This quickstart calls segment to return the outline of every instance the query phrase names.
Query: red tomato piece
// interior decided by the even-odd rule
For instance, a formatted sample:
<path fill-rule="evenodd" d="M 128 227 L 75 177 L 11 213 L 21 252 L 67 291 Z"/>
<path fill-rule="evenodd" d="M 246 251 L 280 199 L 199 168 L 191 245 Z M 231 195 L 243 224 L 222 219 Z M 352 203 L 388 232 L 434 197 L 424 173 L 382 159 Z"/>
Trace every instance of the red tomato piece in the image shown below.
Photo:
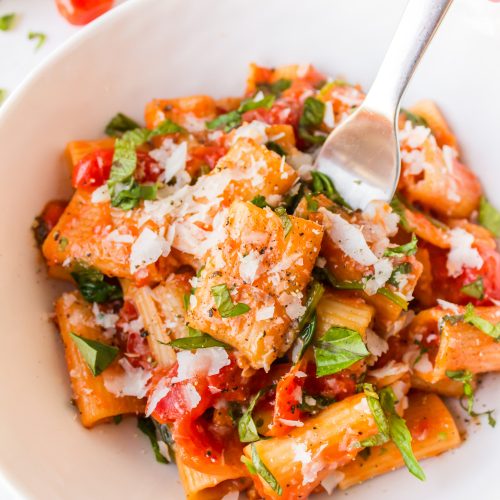
<path fill-rule="evenodd" d="M 68 203 L 67 201 L 54 200 L 47 203 L 42 212 L 41 218 L 45 224 L 48 231 L 49 231 L 56 225 L 58 221 L 65 209 Z"/>
<path fill-rule="evenodd" d="M 245 112 L 242 116 L 242 120 L 245 122 L 250 122 L 254 120 L 262 121 L 271 125 L 276 124 L 287 124 L 297 128 L 301 112 L 301 106 L 299 101 L 290 99 L 278 99 L 270 109 L 260 108 Z"/>
<path fill-rule="evenodd" d="M 273 421 L 269 431 L 269 435 L 274 436 L 279 436 L 287 434 L 292 427 L 282 420 L 293 422 L 297 422 L 301 420 L 302 413 L 299 407 L 302 401 L 302 390 L 305 380 L 305 374 L 302 370 L 301 363 L 292 367 L 289 372 L 284 375 L 279 381 L 276 388 L 276 395 L 274 408 Z"/>
<path fill-rule="evenodd" d="M 91 188 L 98 187 L 108 180 L 112 164 L 114 151 L 113 149 L 100 149 L 87 154 L 83 158 L 78 161 L 73 170 L 72 183 L 75 188 Z"/>
<path fill-rule="evenodd" d="M 307 368 L 307 372 L 308 376 L 305 382 L 305 391 L 312 396 L 318 395 L 337 400 L 341 400 L 356 393 L 356 375 L 348 369 L 334 374 L 321 377 L 315 377 L 316 367 L 314 363 L 310 363 Z"/>
<path fill-rule="evenodd" d="M 149 154 L 143 151 L 137 151 L 137 168 L 135 174 L 136 180 L 140 183 L 153 183 L 157 181 L 159 177 L 162 172 L 162 168 L 158 164 Z"/>
<path fill-rule="evenodd" d="M 72 24 L 77 25 L 85 25 L 106 12 L 113 6 L 114 0 L 56 0 L 56 6 L 61 15 Z"/>

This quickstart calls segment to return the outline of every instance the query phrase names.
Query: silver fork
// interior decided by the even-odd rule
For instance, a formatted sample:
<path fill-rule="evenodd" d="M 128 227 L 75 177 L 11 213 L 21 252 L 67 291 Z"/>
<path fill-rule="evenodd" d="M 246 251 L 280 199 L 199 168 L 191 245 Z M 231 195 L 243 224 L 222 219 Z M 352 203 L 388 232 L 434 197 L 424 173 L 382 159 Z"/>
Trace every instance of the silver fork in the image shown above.
<path fill-rule="evenodd" d="M 353 209 L 363 209 L 373 200 L 390 201 L 394 193 L 400 176 L 400 160 L 397 124 L 401 98 L 419 62 L 453 0 L 409 0 L 399 25 L 376 77 L 362 105 L 343 123 L 333 130 L 325 142 L 315 162 L 316 169 L 330 176 L 338 192 Z"/>

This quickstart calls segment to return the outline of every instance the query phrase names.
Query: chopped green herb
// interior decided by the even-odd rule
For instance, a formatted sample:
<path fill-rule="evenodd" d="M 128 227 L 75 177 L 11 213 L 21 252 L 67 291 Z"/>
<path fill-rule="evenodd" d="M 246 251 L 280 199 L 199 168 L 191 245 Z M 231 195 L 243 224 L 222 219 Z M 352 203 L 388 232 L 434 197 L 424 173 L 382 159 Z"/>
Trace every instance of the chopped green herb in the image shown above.
<path fill-rule="evenodd" d="M 206 123 L 206 129 L 213 130 L 223 128 L 225 132 L 228 132 L 234 128 L 238 127 L 242 123 L 241 114 L 237 111 L 231 111 L 231 112 L 221 115 L 214 119 Z"/>
<path fill-rule="evenodd" d="M 413 255 L 416 253 L 418 240 L 415 234 L 412 233 L 411 241 L 405 244 L 398 246 L 386 249 L 383 256 L 390 257 L 404 255 Z"/>
<path fill-rule="evenodd" d="M 428 127 L 426 120 L 422 117 L 405 109 L 402 108 L 401 111 L 412 124 L 416 126 L 423 126 Z"/>
<path fill-rule="evenodd" d="M 399 223 L 405 231 L 410 232 L 414 230 L 410 225 L 406 217 L 406 212 L 405 214 L 406 207 L 398 196 L 394 196 L 390 204 L 393 211 L 395 213 L 399 216 L 400 220 Z"/>
<path fill-rule="evenodd" d="M 231 349 L 231 347 L 226 344 L 215 339 L 209 335 L 201 332 L 197 330 L 191 329 L 191 332 L 196 332 L 195 334 L 188 337 L 180 338 L 176 339 L 166 344 L 177 349 L 184 350 L 191 350 L 214 347 L 222 347 L 226 349 Z"/>
<path fill-rule="evenodd" d="M 252 459 L 250 460 L 245 456 L 241 457 L 242 462 L 246 465 L 248 469 L 251 474 L 258 475 L 280 496 L 281 496 L 283 492 L 282 488 L 276 479 L 262 461 L 259 456 L 254 443 L 249 446 L 251 446 L 251 455 Z"/>
<path fill-rule="evenodd" d="M 474 393 L 472 385 L 473 378 L 473 374 L 468 370 L 446 370 L 445 375 L 451 379 L 463 383 L 463 393 L 467 400 L 467 410 L 470 415 L 474 413 L 473 409 L 474 403 Z"/>
<path fill-rule="evenodd" d="M 347 208 L 350 208 L 348 204 L 345 201 L 340 195 L 336 189 L 330 177 L 323 173 L 318 171 L 311 171 L 312 180 L 312 189 L 315 194 L 322 194 L 331 200 Z"/>
<path fill-rule="evenodd" d="M 291 85 L 291 80 L 287 79 L 280 79 L 273 83 L 257 83 L 257 89 L 261 91 L 265 94 L 271 94 L 277 97 L 285 90 L 287 90 Z"/>
<path fill-rule="evenodd" d="M 313 198 L 311 194 L 306 194 L 305 197 L 307 206 L 307 210 L 311 212 L 317 212 L 319 208 L 319 202 L 315 199 Z"/>
<path fill-rule="evenodd" d="M 299 136 L 306 141 L 313 144 L 322 144 L 325 140 L 327 136 L 315 133 L 322 124 L 325 111 L 325 104 L 321 101 L 312 97 L 308 97 L 304 103 L 303 110 L 299 122 Z"/>
<path fill-rule="evenodd" d="M 242 101 L 238 109 L 238 113 L 242 114 L 249 111 L 262 108 L 267 109 L 271 108 L 275 101 L 275 95 L 268 95 L 257 101 L 256 102 L 255 98 Z"/>
<path fill-rule="evenodd" d="M 0 104 L 2 104 L 5 100 L 7 96 L 8 93 L 6 89 L 0 88 Z"/>
<path fill-rule="evenodd" d="M 269 206 L 264 196 L 260 195 L 256 195 L 251 201 L 254 205 L 260 208 L 264 208 L 268 206 Z"/>
<path fill-rule="evenodd" d="M 471 297 L 481 300 L 484 298 L 484 286 L 482 277 L 478 277 L 477 279 L 461 287 L 461 292 Z"/>
<path fill-rule="evenodd" d="M 190 294 L 185 293 L 184 295 L 183 293 L 183 303 L 185 311 L 187 311 L 189 310 L 190 300 Z"/>
<path fill-rule="evenodd" d="M 286 156 L 286 153 L 282 147 L 277 143 L 273 141 L 270 141 L 266 143 L 266 147 L 270 150 L 276 153 L 281 156 Z"/>
<path fill-rule="evenodd" d="M 117 415 L 116 414 L 113 418 L 113 421 L 115 425 L 119 425 L 122 421 L 123 419 L 123 415 L 121 414 Z"/>
<path fill-rule="evenodd" d="M 404 298 L 388 289 L 387 287 L 383 287 L 378 289 L 377 294 L 379 294 L 384 296 L 393 302 L 400 307 L 405 311 L 408 310 L 408 303 Z"/>
<path fill-rule="evenodd" d="M 151 418 L 147 418 L 139 417 L 137 424 L 138 429 L 142 432 L 148 437 L 155 456 L 157 462 L 165 464 L 169 463 L 165 456 L 161 453 L 157 437 L 156 428 L 154 423 Z"/>
<path fill-rule="evenodd" d="M 213 130 L 223 128 L 225 132 L 228 132 L 242 123 L 242 114 L 248 111 L 260 108 L 269 109 L 273 104 L 275 99 L 273 95 L 267 95 L 263 99 L 256 101 L 253 99 L 249 99 L 242 101 L 238 109 L 219 116 L 212 120 L 206 123 L 206 129 Z"/>
<path fill-rule="evenodd" d="M 313 339 L 316 328 L 317 320 L 316 314 L 314 311 L 310 320 L 301 330 L 294 344 L 292 351 L 292 360 L 295 364 L 302 358 Z"/>
<path fill-rule="evenodd" d="M 381 405 L 379 396 L 371 384 L 366 383 L 362 385 L 368 405 L 373 416 L 379 432 L 378 434 L 370 438 L 363 440 L 360 444 L 363 446 L 376 446 L 384 443 L 389 440 L 389 424 Z"/>
<path fill-rule="evenodd" d="M 500 237 L 500 212 L 483 196 L 480 201 L 478 220 L 479 224 L 488 229 L 495 237 Z"/>
<path fill-rule="evenodd" d="M 128 131 L 133 130 L 141 126 L 134 120 L 123 113 L 119 112 L 112 118 L 106 126 L 105 132 L 108 136 L 115 137 L 120 137 L 124 133 Z"/>
<path fill-rule="evenodd" d="M 35 45 L 35 49 L 37 50 L 41 48 L 44 44 L 46 40 L 47 36 L 46 34 L 38 32 L 29 32 L 28 37 L 29 40 L 37 40 L 37 42 Z"/>
<path fill-rule="evenodd" d="M 72 332 L 71 331 L 70 337 L 77 347 L 89 368 L 94 376 L 100 375 L 116 358 L 119 352 L 118 348 L 113 346 L 79 336 Z"/>
<path fill-rule="evenodd" d="M 101 303 L 121 299 L 123 295 L 119 282 L 115 279 L 108 279 L 98 270 L 92 267 L 86 267 L 81 264 L 77 264 L 71 274 L 80 292 L 85 300 L 89 302 L 94 302 Z"/>
<path fill-rule="evenodd" d="M 356 331 L 348 328 L 337 326 L 331 326 L 324 335 L 314 343 L 314 353 L 316 364 L 316 375 L 319 377 L 336 373 L 367 357 L 369 353 L 364 343 L 360 334 Z"/>
<path fill-rule="evenodd" d="M 251 309 L 247 304 L 241 303 L 233 304 L 229 291 L 226 284 L 222 284 L 211 287 L 211 293 L 213 297 L 218 311 L 220 315 L 224 318 L 235 317 L 246 313 Z"/>
<path fill-rule="evenodd" d="M 298 326 L 300 330 L 308 323 L 309 323 L 313 315 L 320 300 L 323 295 L 325 290 L 323 286 L 319 281 L 313 280 L 310 284 L 308 288 L 308 294 L 305 305 L 306 309 L 303 315 L 300 320 Z"/>
<path fill-rule="evenodd" d="M 288 214 L 287 213 L 285 208 L 280 206 L 275 209 L 275 213 L 277 214 L 281 221 L 284 231 L 284 237 L 286 238 L 290 232 L 293 226 L 292 222 Z"/>
<path fill-rule="evenodd" d="M 392 285 L 398 288 L 400 283 L 400 276 L 410 274 L 412 271 L 412 266 L 409 262 L 405 262 L 397 265 L 394 269 L 387 283 Z"/>
<path fill-rule="evenodd" d="M 469 303 L 465 309 L 465 313 L 463 317 L 463 321 L 475 327 L 491 337 L 493 337 L 497 342 L 500 338 L 500 322 L 494 325 L 490 322 L 484 319 L 476 314 L 473 305 Z"/>
<path fill-rule="evenodd" d="M 299 407 L 301 411 L 303 411 L 313 415 L 318 413 L 332 404 L 336 402 L 335 398 L 331 398 L 319 395 L 310 396 L 303 391 L 303 395 L 302 402 Z"/>
<path fill-rule="evenodd" d="M 59 238 L 58 245 L 60 249 L 60 250 L 64 251 L 66 248 L 69 242 L 67 238 L 63 236 L 64 237 Z"/>
<path fill-rule="evenodd" d="M 267 387 L 259 390 L 257 394 L 251 399 L 248 407 L 241 417 L 238 422 L 238 430 L 240 442 L 250 443 L 256 441 L 260 439 L 257 429 L 257 427 L 252 417 L 252 413 L 258 400 L 270 389 Z"/>
<path fill-rule="evenodd" d="M 330 284 L 333 288 L 347 290 L 363 290 L 364 286 L 360 281 L 341 281 L 336 278 L 328 269 L 324 268 L 315 267 L 313 271 L 314 277 L 319 280 Z"/>
<path fill-rule="evenodd" d="M 18 16 L 14 13 L 10 13 L 4 15 L 0 17 L 0 30 L 3 31 L 7 31 L 11 30 L 14 26 L 16 20 L 16 16 Z"/>

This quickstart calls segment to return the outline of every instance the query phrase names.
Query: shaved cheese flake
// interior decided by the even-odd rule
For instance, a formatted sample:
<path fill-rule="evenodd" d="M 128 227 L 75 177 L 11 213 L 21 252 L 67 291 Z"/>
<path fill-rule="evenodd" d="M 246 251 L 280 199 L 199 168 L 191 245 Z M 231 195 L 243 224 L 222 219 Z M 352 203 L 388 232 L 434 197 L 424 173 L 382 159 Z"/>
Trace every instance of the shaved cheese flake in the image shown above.
<path fill-rule="evenodd" d="M 274 311 L 275 309 L 274 305 L 272 305 L 267 307 L 263 307 L 257 310 L 256 315 L 255 317 L 257 321 L 263 321 L 268 319 L 272 319 L 274 315 Z"/>
<path fill-rule="evenodd" d="M 304 423 L 302 421 L 296 420 L 290 420 L 282 418 L 279 418 L 279 421 L 284 425 L 292 427 L 300 427 L 304 426 Z"/>
<path fill-rule="evenodd" d="M 382 258 L 375 263 L 373 267 L 374 269 L 374 274 L 366 282 L 364 290 L 368 295 L 372 295 L 376 293 L 381 287 L 383 287 L 388 280 L 391 276 L 393 271 L 393 266 L 390 260 L 386 258 Z"/>
<path fill-rule="evenodd" d="M 193 409 L 197 407 L 201 400 L 201 396 L 199 394 L 193 384 L 189 383 L 182 387 L 184 397 L 186 404 L 186 408 L 188 411 Z"/>
<path fill-rule="evenodd" d="M 418 360 L 414 365 L 414 369 L 420 372 L 425 373 L 431 372 L 433 370 L 433 366 L 429 358 L 428 353 L 423 353 Z"/>
<path fill-rule="evenodd" d="M 331 101 L 324 102 L 325 106 L 325 110 L 323 119 L 323 123 L 330 129 L 334 128 L 335 124 L 335 118 L 333 109 L 333 105 Z"/>
<path fill-rule="evenodd" d="M 476 248 L 471 247 L 474 241 L 474 236 L 463 229 L 457 227 L 449 231 L 451 248 L 448 254 L 447 263 L 447 267 L 448 275 L 452 277 L 457 277 L 463 272 L 464 268 L 480 269 L 483 264 L 483 260 Z"/>
<path fill-rule="evenodd" d="M 340 482 L 345 478 L 345 474 L 339 471 L 333 470 L 327 477 L 322 480 L 320 484 L 324 488 L 328 495 L 331 495 Z"/>
<path fill-rule="evenodd" d="M 107 184 L 103 184 L 103 185 L 95 189 L 92 193 L 91 198 L 91 202 L 96 204 L 98 203 L 109 202 L 111 199 Z"/>
<path fill-rule="evenodd" d="M 304 312 L 305 314 L 306 307 L 302 305 L 302 297 L 297 294 L 292 294 L 285 292 L 283 292 L 278 299 L 281 305 L 283 305 L 287 314 L 292 320 L 296 320 L 303 316 Z"/>
<path fill-rule="evenodd" d="M 170 382 L 167 377 L 163 377 L 157 384 L 152 392 L 149 396 L 145 412 L 145 416 L 148 417 L 153 413 L 156 408 L 158 404 L 170 391 Z"/>
<path fill-rule="evenodd" d="M 251 138 L 259 144 L 263 144 L 268 142 L 268 137 L 266 131 L 269 126 L 267 123 L 257 120 L 253 121 L 243 125 L 236 129 L 232 142 L 234 145 L 239 138 Z"/>
<path fill-rule="evenodd" d="M 319 210 L 324 216 L 327 232 L 333 242 L 337 244 L 345 254 L 360 264 L 366 266 L 375 264 L 378 259 L 369 247 L 360 228 L 348 222 L 339 215 L 331 212 L 322 207 Z"/>
<path fill-rule="evenodd" d="M 130 264 L 130 269 L 131 273 L 135 273 L 139 269 L 155 262 L 163 255 L 166 256 L 170 251 L 170 245 L 165 239 L 154 232 L 149 228 L 145 228 L 131 247 Z"/>
<path fill-rule="evenodd" d="M 256 251 L 252 250 L 246 255 L 242 257 L 240 253 L 240 259 L 239 272 L 242 279 L 248 284 L 252 284 L 258 276 L 258 269 L 261 263 L 263 256 Z"/>
<path fill-rule="evenodd" d="M 395 360 L 390 360 L 387 364 L 380 368 L 370 371 L 369 374 L 370 376 L 378 379 L 382 379 L 387 377 L 398 376 L 403 374 L 407 372 L 409 368 L 407 364 L 394 361 Z"/>
<path fill-rule="evenodd" d="M 177 376 L 172 379 L 173 383 L 191 379 L 197 376 L 209 376 L 218 374 L 223 367 L 228 366 L 231 362 L 225 349 L 221 347 L 211 347 L 209 348 L 199 349 L 193 352 L 187 350 L 177 353 L 178 369 Z"/>
<path fill-rule="evenodd" d="M 118 397 L 132 396 L 141 399 L 147 395 L 148 382 L 151 378 L 151 372 L 140 367 L 134 368 L 126 358 L 121 358 L 118 362 L 123 369 L 123 373 L 119 374 L 114 373 L 110 374 L 107 370 L 102 373 L 104 384 L 107 391 Z"/>
<path fill-rule="evenodd" d="M 105 313 L 101 312 L 98 304 L 94 302 L 92 306 L 92 311 L 94 315 L 95 320 L 98 325 L 106 329 L 114 329 L 119 318 L 119 314 L 109 313 Z"/>
<path fill-rule="evenodd" d="M 366 331 L 366 341 L 367 347 L 370 353 L 375 356 L 379 357 L 380 356 L 387 351 L 389 347 L 387 341 L 382 338 L 375 333 L 372 329 L 368 328 Z"/>
<path fill-rule="evenodd" d="M 459 314 L 460 312 L 459 306 L 457 304 L 441 299 L 437 299 L 437 302 L 440 307 L 445 310 L 449 310 L 453 312 L 455 314 Z"/>
<path fill-rule="evenodd" d="M 129 244 L 134 242 L 134 238 L 132 235 L 128 234 L 123 234 L 121 233 L 116 229 L 112 231 L 105 237 L 105 241 L 124 244 Z"/>
<path fill-rule="evenodd" d="M 425 141 L 430 135 L 431 132 L 430 129 L 424 126 L 420 125 L 414 126 L 409 120 L 406 121 L 403 129 L 399 130 L 398 135 L 400 141 L 408 146 L 412 149 L 417 148 L 423 145 Z"/>

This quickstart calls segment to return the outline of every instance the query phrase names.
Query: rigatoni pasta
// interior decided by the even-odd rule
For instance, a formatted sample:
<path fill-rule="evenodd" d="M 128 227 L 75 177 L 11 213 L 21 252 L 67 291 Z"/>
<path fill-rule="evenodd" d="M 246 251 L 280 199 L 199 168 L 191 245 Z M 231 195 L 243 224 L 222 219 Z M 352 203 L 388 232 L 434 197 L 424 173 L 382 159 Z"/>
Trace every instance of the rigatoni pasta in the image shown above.
<path fill-rule="evenodd" d="M 314 169 L 314 158 L 329 133 L 365 99 L 361 87 L 327 77 L 309 64 L 267 68 L 252 64 L 244 96 L 218 99 L 203 95 L 154 99 L 145 106 L 145 128 L 120 112 L 105 127 L 106 139 L 72 141 L 66 148 L 74 190 L 71 200 L 49 202 L 32 227 L 47 263 L 49 276 L 73 283 L 79 291 L 64 293 L 55 303 L 55 318 L 62 337 L 75 403 L 85 428 L 137 414 L 139 429 L 148 436 L 158 463 L 176 462 L 188 500 L 229 500 L 242 492 L 252 499 L 303 499 L 336 486 L 343 489 L 404 465 L 415 478 L 425 481 L 426 473 L 418 461 L 459 446 L 461 439 L 452 416 L 438 395 L 457 398 L 473 420 L 485 414 L 493 424 L 492 411 L 478 412 L 473 396 L 481 373 L 500 370 L 500 256 L 496 247 L 498 213 L 484 196 L 478 178 L 461 160 L 457 140 L 435 105 L 427 100 L 399 114 L 402 175 L 392 203 L 373 201 L 362 211 L 352 209 L 327 175 Z"/>

